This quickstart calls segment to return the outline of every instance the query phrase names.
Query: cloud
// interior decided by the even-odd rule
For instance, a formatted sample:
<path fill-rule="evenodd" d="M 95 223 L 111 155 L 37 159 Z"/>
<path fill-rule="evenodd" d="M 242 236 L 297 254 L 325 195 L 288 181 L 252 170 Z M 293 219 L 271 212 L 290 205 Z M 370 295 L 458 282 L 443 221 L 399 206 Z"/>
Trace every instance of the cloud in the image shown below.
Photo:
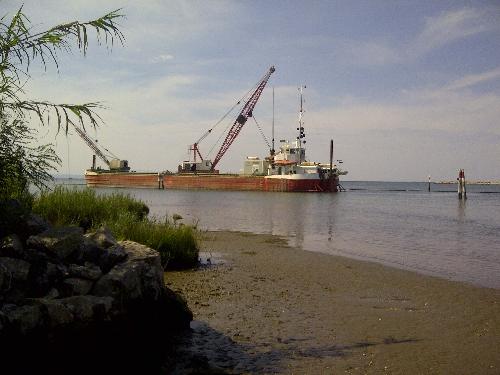
<path fill-rule="evenodd" d="M 420 58 L 437 49 L 449 44 L 477 34 L 497 29 L 499 24 L 494 11 L 490 12 L 486 9 L 463 8 L 448 11 L 436 16 L 426 18 L 422 30 L 411 38 L 407 44 L 399 46 L 392 42 L 383 39 L 371 40 L 360 40 L 331 38 L 328 42 L 336 51 L 335 58 L 348 64 L 369 66 L 386 65 L 410 62 Z"/>
<path fill-rule="evenodd" d="M 332 43 L 334 46 L 334 50 L 338 50 L 339 52 L 335 54 L 335 59 L 349 64 L 369 66 L 376 66 L 397 63 L 402 60 L 402 56 L 400 52 L 383 41 L 364 41 L 342 40 L 336 40 Z"/>
<path fill-rule="evenodd" d="M 497 26 L 491 19 L 485 16 L 486 14 L 484 10 L 479 10 L 471 8 L 462 8 L 464 9 L 453 10 L 443 13 L 437 16 L 427 18 L 423 30 L 415 39 L 410 46 L 409 55 L 412 57 L 417 58 L 445 45 L 452 42 L 480 33 L 490 30 Z"/>
<path fill-rule="evenodd" d="M 444 88 L 446 90 L 457 90 L 466 88 L 482 83 L 494 80 L 500 78 L 500 67 L 486 72 L 468 75 L 451 83 Z"/>
<path fill-rule="evenodd" d="M 161 54 L 151 59 L 150 62 L 154 64 L 166 62 L 170 60 L 174 59 L 174 56 L 170 54 Z"/>

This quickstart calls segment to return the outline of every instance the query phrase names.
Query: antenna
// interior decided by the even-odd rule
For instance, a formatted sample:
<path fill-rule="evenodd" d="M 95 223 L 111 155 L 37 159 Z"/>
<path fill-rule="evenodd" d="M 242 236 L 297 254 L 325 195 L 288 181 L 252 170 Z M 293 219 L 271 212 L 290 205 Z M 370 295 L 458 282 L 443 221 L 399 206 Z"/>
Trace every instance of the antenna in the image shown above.
<path fill-rule="evenodd" d="M 302 143 L 306 144 L 306 141 L 301 138 L 305 138 L 304 129 L 303 125 L 304 127 L 303 115 L 305 111 L 304 112 L 303 105 L 304 102 L 303 97 L 303 91 L 306 87 L 305 85 L 298 87 L 298 90 L 300 94 L 300 101 L 299 122 L 299 126 L 297 129 L 299 134 L 297 137 L 297 141 L 299 149 L 299 163 L 303 162 L 302 161 Z"/>
<path fill-rule="evenodd" d="M 272 95 L 272 144 L 271 155 L 274 155 L 275 153 L 275 142 L 274 133 L 275 127 L 275 101 L 274 88 L 273 86 Z"/>

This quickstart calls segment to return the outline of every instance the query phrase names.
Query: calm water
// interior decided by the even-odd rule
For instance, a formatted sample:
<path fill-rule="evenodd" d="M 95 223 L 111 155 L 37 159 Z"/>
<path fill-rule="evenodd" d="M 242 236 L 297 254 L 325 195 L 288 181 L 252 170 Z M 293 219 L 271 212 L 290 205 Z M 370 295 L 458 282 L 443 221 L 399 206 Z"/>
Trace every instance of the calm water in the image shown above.
<path fill-rule="evenodd" d="M 468 201 L 458 201 L 455 185 L 432 185 L 432 193 L 427 193 L 427 183 L 365 182 L 342 182 L 347 192 L 336 194 L 237 192 L 139 189 L 96 189 L 103 194 L 118 190 L 129 193 L 149 204 L 152 214 L 159 216 L 177 214 L 183 215 L 186 221 L 198 222 L 200 228 L 211 230 L 231 230 L 273 234 L 287 237 L 292 245 L 297 245 L 306 250 L 316 251 L 383 263 L 397 267 L 489 287 L 500 288 L 500 186 L 468 186 Z"/>

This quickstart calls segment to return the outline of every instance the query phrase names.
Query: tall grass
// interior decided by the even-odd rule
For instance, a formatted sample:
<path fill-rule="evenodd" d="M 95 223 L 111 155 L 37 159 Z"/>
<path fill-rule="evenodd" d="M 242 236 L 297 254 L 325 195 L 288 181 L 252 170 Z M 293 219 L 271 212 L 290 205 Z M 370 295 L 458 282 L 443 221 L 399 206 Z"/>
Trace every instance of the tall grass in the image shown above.
<path fill-rule="evenodd" d="M 97 195 L 95 191 L 90 189 L 78 190 L 58 186 L 52 192 L 43 192 L 34 200 L 33 211 L 50 221 L 54 225 L 79 225 L 90 230 L 105 226 L 109 228 L 118 240 L 131 240 L 143 244 L 156 250 L 160 253 L 164 267 L 173 268 L 193 267 L 198 261 L 199 250 L 196 231 L 192 226 L 176 225 L 176 220 L 172 223 L 167 218 L 162 222 L 156 219 L 149 219 L 147 216 L 149 209 L 144 203 L 124 194 L 116 193 L 109 195 Z"/>
<path fill-rule="evenodd" d="M 126 214 L 119 217 L 118 220 L 105 222 L 105 224 L 115 235 L 120 240 L 131 240 L 145 245 L 158 251 L 161 256 L 163 266 L 170 268 L 182 268 L 194 266 L 198 261 L 199 252 L 195 228 L 185 225 L 177 226 L 167 221 L 163 222 L 151 219 L 138 221 L 131 214 Z"/>
<path fill-rule="evenodd" d="M 66 225 L 70 224 L 87 226 L 89 228 L 97 228 L 105 222 L 117 220 L 123 214 L 130 214 L 137 220 L 141 220 L 145 218 L 149 212 L 149 208 L 142 202 L 134 199 L 128 195 L 116 193 L 109 195 L 97 195 L 95 191 L 90 189 L 85 189 L 81 190 L 71 189 L 62 186 L 58 186 L 52 191 L 42 191 L 33 204 L 33 211 L 44 217 L 54 225 Z"/>

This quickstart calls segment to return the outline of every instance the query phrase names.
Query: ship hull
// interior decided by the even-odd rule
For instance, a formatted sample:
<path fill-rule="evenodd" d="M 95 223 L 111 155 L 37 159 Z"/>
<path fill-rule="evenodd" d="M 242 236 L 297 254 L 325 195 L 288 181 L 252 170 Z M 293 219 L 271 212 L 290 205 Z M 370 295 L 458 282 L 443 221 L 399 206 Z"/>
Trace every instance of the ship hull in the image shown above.
<path fill-rule="evenodd" d="M 94 187 L 151 188 L 176 189 L 199 190 L 223 190 L 246 191 L 287 192 L 336 192 L 338 180 L 332 181 L 326 179 L 304 178 L 287 178 L 287 176 L 281 178 L 274 176 L 271 179 L 266 176 L 250 176 L 215 174 L 176 174 L 159 176 L 153 173 L 119 172 L 103 172 L 87 171 L 84 176 L 88 187 Z"/>

